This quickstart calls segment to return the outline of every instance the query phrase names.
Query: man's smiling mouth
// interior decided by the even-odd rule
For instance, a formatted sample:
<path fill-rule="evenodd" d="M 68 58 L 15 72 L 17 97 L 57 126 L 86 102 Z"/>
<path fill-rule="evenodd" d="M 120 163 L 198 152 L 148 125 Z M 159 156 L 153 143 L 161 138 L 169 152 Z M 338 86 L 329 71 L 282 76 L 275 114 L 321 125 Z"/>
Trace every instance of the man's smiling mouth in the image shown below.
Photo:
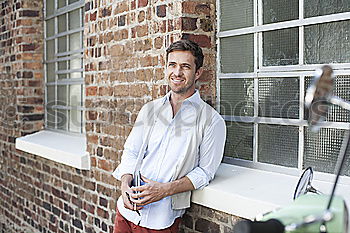
<path fill-rule="evenodd" d="M 178 84 L 185 81 L 185 79 L 177 78 L 171 78 L 171 81 L 176 84 Z"/>

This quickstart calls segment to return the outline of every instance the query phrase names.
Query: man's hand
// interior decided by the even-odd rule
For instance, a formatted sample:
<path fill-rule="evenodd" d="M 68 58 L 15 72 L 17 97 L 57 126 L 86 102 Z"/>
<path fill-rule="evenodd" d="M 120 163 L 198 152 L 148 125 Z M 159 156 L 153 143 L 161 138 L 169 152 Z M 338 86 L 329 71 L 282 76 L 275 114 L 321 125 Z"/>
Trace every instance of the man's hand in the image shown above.
<path fill-rule="evenodd" d="M 159 201 L 160 200 L 167 196 L 169 196 L 168 190 L 170 185 L 170 183 L 162 183 L 151 180 L 143 176 L 141 176 L 143 181 L 147 184 L 140 186 L 136 187 L 132 187 L 131 190 L 134 192 L 138 192 L 140 193 L 135 193 L 131 195 L 131 200 L 139 206 L 147 205 L 148 204 Z"/>
<path fill-rule="evenodd" d="M 141 175 L 143 181 L 147 184 L 140 186 L 130 188 L 134 192 L 140 192 L 131 195 L 131 201 L 135 203 L 139 206 L 143 206 L 151 203 L 156 202 L 166 197 L 177 193 L 194 190 L 194 186 L 193 186 L 191 181 L 186 176 L 178 180 L 166 183 L 162 183 L 151 180 Z"/>
<path fill-rule="evenodd" d="M 133 192 L 131 188 L 131 185 L 133 177 L 131 174 L 126 174 L 121 177 L 121 189 L 124 206 L 126 208 L 131 210 L 138 210 L 142 208 L 143 207 L 138 207 L 135 209 L 135 206 L 131 200 L 130 196 L 131 196 Z"/>

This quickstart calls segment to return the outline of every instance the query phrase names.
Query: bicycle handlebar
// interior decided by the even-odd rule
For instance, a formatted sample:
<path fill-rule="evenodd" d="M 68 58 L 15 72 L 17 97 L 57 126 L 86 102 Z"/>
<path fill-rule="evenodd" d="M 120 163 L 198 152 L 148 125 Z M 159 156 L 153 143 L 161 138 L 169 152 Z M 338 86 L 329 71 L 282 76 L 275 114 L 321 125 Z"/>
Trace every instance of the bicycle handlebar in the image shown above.
<path fill-rule="evenodd" d="M 275 219 L 269 219 L 271 220 L 263 221 L 255 221 L 247 220 L 241 221 L 236 224 L 234 228 L 234 233 L 284 233 L 285 231 L 285 227 L 279 220 Z"/>

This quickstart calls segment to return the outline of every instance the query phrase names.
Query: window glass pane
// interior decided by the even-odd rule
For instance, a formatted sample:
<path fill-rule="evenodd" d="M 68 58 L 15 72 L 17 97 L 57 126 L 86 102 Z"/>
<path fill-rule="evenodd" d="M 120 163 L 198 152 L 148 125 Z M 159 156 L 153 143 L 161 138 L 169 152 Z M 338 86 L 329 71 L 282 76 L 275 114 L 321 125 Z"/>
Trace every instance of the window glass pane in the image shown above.
<path fill-rule="evenodd" d="M 69 65 L 70 63 L 69 68 L 72 69 L 81 69 L 82 67 L 82 62 L 81 58 L 77 58 L 75 59 L 69 60 Z"/>
<path fill-rule="evenodd" d="M 75 2 L 78 2 L 80 0 L 69 0 L 69 2 L 68 0 L 69 4 L 71 4 Z"/>
<path fill-rule="evenodd" d="M 55 32 L 55 23 L 54 25 L 55 21 L 54 21 L 55 19 L 53 18 L 51 19 L 46 21 L 46 36 L 49 37 L 54 36 Z"/>
<path fill-rule="evenodd" d="M 70 102 L 69 105 L 72 106 L 80 106 L 81 104 L 81 85 L 70 85 L 69 88 L 70 92 L 69 94 L 70 98 Z"/>
<path fill-rule="evenodd" d="M 78 33 L 71 34 L 69 37 L 69 41 L 70 51 L 78 50 L 82 48 L 82 44 L 81 39 L 80 32 L 76 32 Z"/>
<path fill-rule="evenodd" d="M 55 80 L 55 63 L 48 63 L 46 64 L 47 78 L 47 82 L 54 82 Z"/>
<path fill-rule="evenodd" d="M 273 31 L 263 32 L 263 66 L 274 66 L 291 65 L 295 65 L 299 63 L 298 56 L 299 58 L 299 51 L 298 47 L 299 39 L 299 33 L 298 28 L 292 28 L 288 29 L 284 29 Z"/>
<path fill-rule="evenodd" d="M 67 29 L 66 14 L 65 14 L 58 16 L 58 33 L 65 32 Z"/>
<path fill-rule="evenodd" d="M 51 105 L 49 106 L 55 105 L 56 101 L 54 100 L 56 99 L 55 96 L 55 86 L 51 85 L 49 86 L 47 86 L 47 105 Z"/>
<path fill-rule="evenodd" d="M 224 156 L 243 159 L 248 160 L 253 160 L 253 132 L 254 132 L 253 128 L 254 124 L 250 123 L 227 122 L 226 123 L 227 131 L 227 135 L 224 152 Z"/>
<path fill-rule="evenodd" d="M 83 72 L 73 72 L 69 73 L 70 78 L 72 79 L 79 78 L 83 78 L 82 73 Z"/>
<path fill-rule="evenodd" d="M 334 174 L 335 170 L 336 163 L 342 143 L 344 132 L 344 130 L 339 129 L 323 128 L 317 133 L 311 132 L 308 127 L 305 127 L 305 131 L 304 142 L 305 146 L 304 157 L 303 161 L 304 161 L 303 168 L 310 166 L 316 171 Z M 343 168 L 343 174 L 350 176 L 350 156 L 349 151 L 346 153 L 347 158 Z"/>
<path fill-rule="evenodd" d="M 67 61 L 61 61 L 59 62 L 58 63 L 58 70 L 67 70 Z"/>
<path fill-rule="evenodd" d="M 50 40 L 46 42 L 46 60 L 50 60 L 54 59 L 55 51 L 55 40 Z"/>
<path fill-rule="evenodd" d="M 46 121 L 47 119 L 46 123 L 47 127 L 51 128 L 55 128 L 55 122 L 56 124 L 55 116 L 55 112 L 56 112 L 53 108 L 49 107 L 46 108 L 47 113 L 46 111 L 46 118 L 47 116 Z"/>
<path fill-rule="evenodd" d="M 350 101 L 350 77 L 349 75 L 345 76 L 339 75 L 335 77 L 334 84 L 333 94 L 347 101 Z M 350 122 L 349 111 L 346 110 L 336 105 L 329 105 L 328 113 L 326 119 L 326 121 L 339 122 Z M 307 89 L 310 85 L 312 80 L 312 77 L 306 77 L 305 80 L 305 94 Z M 304 120 L 308 118 L 305 112 Z"/>
<path fill-rule="evenodd" d="M 57 128 L 63 130 L 67 130 L 68 128 L 68 123 L 67 125 L 68 119 L 68 110 L 58 109 L 57 112 Z"/>
<path fill-rule="evenodd" d="M 346 0 L 306 0 L 308 1 L 304 1 L 304 12 L 305 18 L 309 17 L 325 15 L 337 13 L 348 12 L 350 11 L 350 1 Z"/>
<path fill-rule="evenodd" d="M 263 3 L 263 20 L 264 24 L 273 23 L 284 21 L 298 19 L 299 9 L 299 0 L 264 0 Z"/>
<path fill-rule="evenodd" d="M 68 17 L 69 23 L 69 30 L 76 29 L 74 28 L 79 28 L 80 26 L 80 9 L 77 9 L 71 12 L 69 12 L 69 19 Z"/>
<path fill-rule="evenodd" d="M 58 74 L 58 80 L 67 79 L 68 77 L 68 75 L 66 74 Z"/>
<path fill-rule="evenodd" d="M 228 0 L 224 0 L 220 1 L 220 13 L 221 11 L 220 20 L 221 24 L 220 25 L 220 30 L 222 31 L 229 30 L 246 27 L 253 26 L 253 0 L 234 0 L 236 1 Z"/>
<path fill-rule="evenodd" d="M 305 40 L 305 49 L 304 62 L 307 64 L 313 64 L 336 63 L 349 63 L 350 61 L 350 20 L 346 20 L 348 21 L 343 21 L 328 23 L 306 26 L 304 30 Z"/>
<path fill-rule="evenodd" d="M 62 7 L 66 6 L 66 0 L 57 0 L 58 2 L 58 8 L 62 8 Z"/>
<path fill-rule="evenodd" d="M 299 118 L 299 78 L 262 78 L 258 80 L 259 85 L 258 90 L 259 94 L 259 116 L 265 117 L 282 118 Z"/>
<path fill-rule="evenodd" d="M 64 37 L 59 37 L 58 40 L 58 51 L 59 53 L 66 52 L 67 50 L 67 41 L 66 36 L 62 36 Z"/>
<path fill-rule="evenodd" d="M 58 85 L 57 88 L 57 92 L 58 96 L 57 101 L 58 99 L 58 105 L 63 105 L 63 106 L 67 105 L 68 100 L 67 99 L 67 86 L 63 85 Z"/>
<path fill-rule="evenodd" d="M 220 39 L 220 45 L 221 67 L 221 73 L 235 73 L 254 72 L 254 58 L 253 49 L 254 47 L 253 34 L 249 34 L 247 35 L 238 36 L 223 38 Z"/>
<path fill-rule="evenodd" d="M 221 100 L 220 103 L 220 113 L 223 115 L 246 116 L 253 116 L 254 112 L 254 79 L 221 79 L 220 82 L 220 96 Z"/>
<path fill-rule="evenodd" d="M 74 132 L 80 133 L 82 121 L 82 118 L 81 111 L 77 110 L 70 110 L 69 123 L 69 131 Z"/>
<path fill-rule="evenodd" d="M 49 16 L 53 14 L 54 12 L 54 4 L 55 0 L 46 0 L 46 16 Z"/>
<path fill-rule="evenodd" d="M 298 163 L 298 140 L 299 131 L 298 127 L 292 126 L 270 125 L 264 124 L 260 124 L 258 131 L 258 161 L 260 162 L 290 167 L 297 167 Z"/>

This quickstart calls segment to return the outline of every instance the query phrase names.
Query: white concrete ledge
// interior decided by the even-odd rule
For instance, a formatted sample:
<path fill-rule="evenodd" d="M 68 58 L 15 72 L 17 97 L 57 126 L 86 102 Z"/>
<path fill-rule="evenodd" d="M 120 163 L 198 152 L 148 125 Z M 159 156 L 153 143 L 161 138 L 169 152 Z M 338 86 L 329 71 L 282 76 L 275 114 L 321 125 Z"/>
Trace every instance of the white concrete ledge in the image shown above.
<path fill-rule="evenodd" d="M 90 157 L 86 150 L 86 140 L 85 136 L 69 135 L 51 131 L 45 130 L 39 132 L 24 136 L 16 139 L 16 149 L 17 149 L 33 154 L 70 166 L 80 169 L 86 170 L 90 170 Z"/>
<path fill-rule="evenodd" d="M 300 177 L 261 170 L 222 163 L 219 168 L 214 180 L 206 187 L 202 190 L 197 190 L 193 192 L 192 198 L 192 202 L 227 213 L 244 218 L 253 219 L 258 215 L 266 213 L 279 207 L 285 206 L 293 201 L 294 190 Z M 312 185 L 317 189 L 326 194 L 330 194 L 333 182 L 321 181 L 317 179 L 325 174 L 314 173 L 314 178 Z M 343 196 L 346 201 L 348 206 L 350 206 L 350 184 L 338 184 L 335 194 Z M 331 179 L 334 176 L 329 175 Z"/>

